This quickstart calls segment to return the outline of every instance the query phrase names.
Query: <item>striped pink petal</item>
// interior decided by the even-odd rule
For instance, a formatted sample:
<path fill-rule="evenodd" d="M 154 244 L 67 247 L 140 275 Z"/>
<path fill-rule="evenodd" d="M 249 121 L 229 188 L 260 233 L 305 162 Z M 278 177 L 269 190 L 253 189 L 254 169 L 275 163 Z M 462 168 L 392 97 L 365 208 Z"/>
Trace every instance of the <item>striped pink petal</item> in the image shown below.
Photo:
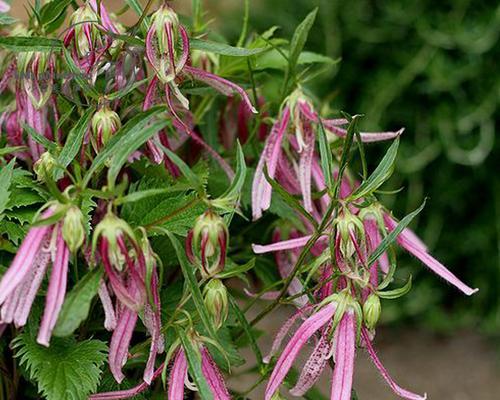
<path fill-rule="evenodd" d="M 221 400 L 230 400 L 231 398 L 224 382 L 223 376 L 209 353 L 205 347 L 201 347 L 202 366 L 201 364 L 202 374 L 203 374 L 214 396 L 214 399 Z"/>
<path fill-rule="evenodd" d="M 355 316 L 353 310 L 348 310 L 344 315 L 337 328 L 335 335 L 335 364 L 331 387 L 331 400 L 351 400 L 354 369 L 356 330 Z"/>
<path fill-rule="evenodd" d="M 363 326 L 362 331 L 362 335 L 366 349 L 370 357 L 384 379 L 394 392 L 397 395 L 402 398 L 410 400 L 424 400 L 428 397 L 425 393 L 423 396 L 419 395 L 402 388 L 394 381 L 385 368 L 378 357 L 372 345 L 369 332 Z"/>
<path fill-rule="evenodd" d="M 283 351 L 274 368 L 265 391 L 265 400 L 270 400 L 278 389 L 291 367 L 301 349 L 314 334 L 332 318 L 335 312 L 336 304 L 330 303 L 307 319 L 303 323 L 296 332 Z"/>
<path fill-rule="evenodd" d="M 111 300 L 109 292 L 105 283 L 103 280 L 101 280 L 98 292 L 99 297 L 104 310 L 105 318 L 104 325 L 105 329 L 109 331 L 113 331 L 116 327 L 117 322 L 114 307 Z"/>
<path fill-rule="evenodd" d="M 122 368 L 126 363 L 128 356 L 128 349 L 137 320 L 138 314 L 127 307 L 123 307 L 116 329 L 115 329 L 111 339 L 109 354 L 109 366 L 112 374 L 117 382 L 121 383 L 125 377 L 122 371 Z"/>
<path fill-rule="evenodd" d="M 377 223 L 377 221 L 373 218 L 368 217 L 364 219 L 363 223 L 368 244 L 370 252 L 373 252 L 380 244 L 382 240 L 380 232 Z M 375 264 L 378 264 L 382 272 L 386 275 L 389 271 L 389 262 L 388 257 L 385 251 L 379 258 Z"/>
<path fill-rule="evenodd" d="M 51 274 L 49 280 L 49 284 L 47 292 L 45 307 L 37 338 L 38 343 L 45 346 L 49 346 L 50 338 L 58 317 L 60 311 L 63 304 L 66 291 L 69 259 L 70 252 L 63 238 L 59 227 L 57 227 L 56 252 L 55 259 L 53 263 Z"/>
<path fill-rule="evenodd" d="M 480 289 L 474 288 L 476 289 L 471 288 L 461 281 L 450 271 L 442 264 L 434 258 L 414 242 L 413 237 L 404 231 L 397 237 L 397 242 L 406 250 L 417 258 L 436 274 L 444 279 L 467 295 L 471 295 L 477 292 Z M 384 216 L 385 222 L 389 230 L 393 230 L 396 226 L 393 220 Z"/>
<path fill-rule="evenodd" d="M 291 239 L 270 244 L 271 245 L 258 245 L 252 244 L 252 248 L 255 254 L 260 254 L 283 250 L 287 250 L 299 248 L 305 246 L 310 239 L 311 239 L 312 235 L 307 235 L 299 238 Z"/>
<path fill-rule="evenodd" d="M 177 353 L 173 363 L 173 366 L 169 376 L 168 390 L 168 394 L 167 398 L 170 400 L 184 400 L 184 384 L 187 377 L 188 371 L 188 364 L 184 352 L 181 348 Z"/>

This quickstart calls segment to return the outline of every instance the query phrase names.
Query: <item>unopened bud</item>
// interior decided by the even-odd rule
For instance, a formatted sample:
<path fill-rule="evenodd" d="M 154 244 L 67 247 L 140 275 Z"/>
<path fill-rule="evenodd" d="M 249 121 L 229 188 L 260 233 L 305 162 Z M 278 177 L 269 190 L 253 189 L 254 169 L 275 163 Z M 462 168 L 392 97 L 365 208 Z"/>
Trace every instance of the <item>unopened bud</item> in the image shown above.
<path fill-rule="evenodd" d="M 79 56 L 82 57 L 86 56 L 93 48 L 96 38 L 100 33 L 97 27 L 98 16 L 94 11 L 91 6 L 87 3 L 76 10 L 71 17 L 70 22 L 71 26 L 74 26 L 75 41 L 75 45 Z"/>
<path fill-rule="evenodd" d="M 121 126 L 120 118 L 117 113 L 112 110 L 108 107 L 103 107 L 94 114 L 92 121 L 92 128 L 97 144 L 98 149 L 103 147 L 109 140 L 113 136 L 115 132 L 119 130 Z"/>
<path fill-rule="evenodd" d="M 63 238 L 71 252 L 76 252 L 82 245 L 84 241 L 85 237 L 84 217 L 81 211 L 78 207 L 74 206 L 70 206 L 66 212 L 63 223 L 62 228 L 62 234 Z"/>
<path fill-rule="evenodd" d="M 206 307 L 210 314 L 213 318 L 215 326 L 219 329 L 221 327 L 227 318 L 228 314 L 228 299 L 227 290 L 225 286 L 221 280 L 217 279 L 211 279 L 205 287 L 203 292 L 204 296 L 204 302 Z"/>
<path fill-rule="evenodd" d="M 381 305 L 380 298 L 375 294 L 370 294 L 369 296 L 363 305 L 363 316 L 364 322 L 367 328 L 371 330 L 374 329 L 377 324 L 381 314 Z"/>
<path fill-rule="evenodd" d="M 170 25 L 172 33 L 176 34 L 179 24 L 179 20 L 178 16 L 174 10 L 166 4 L 163 4 L 151 17 L 151 23 L 156 32 L 158 43 L 158 50 L 163 54 L 169 52 L 169 40 L 166 27 Z M 171 38 L 175 44 L 176 37 Z"/>
<path fill-rule="evenodd" d="M 34 164 L 33 168 L 38 180 L 42 182 L 51 177 L 55 167 L 56 161 L 52 155 L 48 152 L 43 152 L 40 157 Z"/>
<path fill-rule="evenodd" d="M 193 228 L 188 235 L 186 245 L 187 255 L 191 262 L 195 264 L 201 264 L 203 275 L 210 277 L 220 272 L 224 269 L 227 246 L 228 238 L 228 231 L 224 219 L 208 209 L 205 213 L 198 217 Z"/>

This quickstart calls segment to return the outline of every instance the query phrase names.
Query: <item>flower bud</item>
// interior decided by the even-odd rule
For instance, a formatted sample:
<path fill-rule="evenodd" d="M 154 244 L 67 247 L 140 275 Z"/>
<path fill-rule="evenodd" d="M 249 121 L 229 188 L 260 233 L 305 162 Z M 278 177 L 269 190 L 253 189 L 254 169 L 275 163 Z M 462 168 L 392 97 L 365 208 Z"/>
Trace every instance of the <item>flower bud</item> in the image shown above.
<path fill-rule="evenodd" d="M 46 179 L 51 177 L 55 167 L 56 161 L 52 155 L 48 152 L 44 152 L 40 157 L 34 164 L 33 168 L 38 180 L 42 182 L 46 180 Z"/>
<path fill-rule="evenodd" d="M 228 299 L 227 290 L 225 286 L 221 280 L 217 279 L 211 279 L 205 287 L 203 292 L 204 296 L 204 302 L 206 307 L 210 314 L 213 318 L 216 328 L 220 328 L 223 324 L 227 318 L 228 314 Z"/>
<path fill-rule="evenodd" d="M 169 39 L 166 27 L 171 27 L 171 30 L 175 36 L 178 30 L 179 24 L 179 20 L 178 16 L 174 10 L 166 4 L 163 4 L 151 17 L 151 26 L 155 31 L 157 38 L 158 49 L 160 53 L 164 54 L 170 52 Z M 177 38 L 175 37 L 170 39 L 170 43 L 175 43 Z"/>
<path fill-rule="evenodd" d="M 374 329 L 380 317 L 381 313 L 381 305 L 380 298 L 375 294 L 370 294 L 369 296 L 363 305 L 363 316 L 364 322 L 367 328 L 371 330 Z"/>
<path fill-rule="evenodd" d="M 120 118 L 117 113 L 112 110 L 108 107 L 102 107 L 95 113 L 92 119 L 92 128 L 96 141 L 97 149 L 95 150 L 102 148 L 106 144 L 116 131 L 120 129 L 121 125 Z"/>
<path fill-rule="evenodd" d="M 205 213 L 198 217 L 192 230 L 189 232 L 186 243 L 186 248 L 187 256 L 193 264 L 201 265 L 202 276 L 210 277 L 220 272 L 224 269 L 228 237 L 228 231 L 224 219 L 209 209 Z"/>
<path fill-rule="evenodd" d="M 71 17 L 70 23 L 74 28 L 75 42 L 75 46 L 79 56 L 83 57 L 93 50 L 97 38 L 100 40 L 100 33 L 97 27 L 98 16 L 91 7 L 89 3 L 87 3 L 76 10 Z"/>
<path fill-rule="evenodd" d="M 81 211 L 78 207 L 74 206 L 70 206 L 66 212 L 63 222 L 62 227 L 62 234 L 63 238 L 71 252 L 76 252 L 82 245 L 84 241 L 85 237 L 84 217 Z"/>

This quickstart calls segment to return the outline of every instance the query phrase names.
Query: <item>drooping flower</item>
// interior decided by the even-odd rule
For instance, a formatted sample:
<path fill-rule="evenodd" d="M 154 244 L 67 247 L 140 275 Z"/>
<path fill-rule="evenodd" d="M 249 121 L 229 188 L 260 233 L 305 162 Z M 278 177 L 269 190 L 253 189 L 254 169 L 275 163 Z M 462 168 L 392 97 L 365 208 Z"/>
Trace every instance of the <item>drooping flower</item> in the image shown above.
<path fill-rule="evenodd" d="M 12 323 L 19 328 L 26 324 L 33 302 L 42 282 L 49 265 L 52 264 L 47 292 L 45 306 L 37 338 L 38 343 L 45 346 L 49 346 L 50 339 L 65 297 L 70 250 L 63 238 L 61 221 L 53 223 L 32 227 L 23 241 L 12 263 L 0 281 L 0 324 Z M 61 211 L 58 206 L 51 206 L 41 215 L 43 221 L 48 219 Z"/>
<path fill-rule="evenodd" d="M 130 226 L 109 211 L 104 218 L 95 229 L 93 247 L 99 242 L 99 255 L 111 287 L 116 297 L 116 303 L 114 308 L 106 286 L 103 281 L 98 292 L 105 311 L 105 328 L 114 331 L 110 342 L 109 359 L 109 367 L 116 381 L 121 383 L 125 377 L 122 369 L 128 358 L 128 350 L 139 315 L 152 339 L 148 358 L 143 376 L 144 381 L 150 385 L 153 378 L 156 356 L 164 351 L 164 341 L 161 332 L 160 304 L 156 258 L 145 235 L 139 242 Z"/>
<path fill-rule="evenodd" d="M 318 186 L 317 178 L 319 170 L 313 171 L 315 162 L 317 158 L 315 147 L 320 117 L 314 109 L 310 100 L 304 94 L 299 87 L 284 101 L 279 116 L 272 129 L 266 141 L 254 176 L 252 188 L 252 210 L 254 220 L 260 218 L 263 212 L 270 207 L 272 190 L 265 177 L 264 168 L 265 166 L 270 177 L 274 179 L 279 164 L 285 166 L 285 172 L 299 182 L 304 208 L 310 212 L 314 208 L 311 195 L 313 181 Z M 346 131 L 338 126 L 347 124 L 346 119 L 326 120 L 320 119 L 325 129 L 340 137 L 345 136 Z M 387 140 L 399 136 L 402 130 L 395 132 L 361 133 L 361 140 L 368 142 Z M 283 157 L 287 161 L 281 161 Z M 318 187 L 317 190 L 324 190 Z M 286 148 L 286 153 L 282 150 Z"/>

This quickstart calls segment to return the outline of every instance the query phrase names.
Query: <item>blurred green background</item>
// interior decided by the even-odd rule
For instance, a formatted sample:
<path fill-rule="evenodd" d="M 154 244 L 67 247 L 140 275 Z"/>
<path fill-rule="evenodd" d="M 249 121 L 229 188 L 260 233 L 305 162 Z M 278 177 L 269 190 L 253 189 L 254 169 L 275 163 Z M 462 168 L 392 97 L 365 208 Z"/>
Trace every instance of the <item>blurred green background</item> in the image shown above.
<path fill-rule="evenodd" d="M 305 48 L 342 60 L 307 84 L 333 109 L 364 114 L 363 127 L 368 130 L 406 128 L 402 141 L 396 177 L 391 181 L 394 188 L 404 187 L 403 191 L 394 196 L 385 196 L 384 201 L 400 217 L 417 207 L 428 196 L 427 206 L 413 227 L 425 240 L 434 255 L 471 286 L 480 288 L 480 292 L 471 298 L 466 298 L 442 282 L 417 262 L 402 255 L 400 265 L 414 275 L 414 287 L 410 295 L 390 304 L 384 310 L 386 321 L 422 322 L 433 329 L 447 331 L 462 326 L 473 327 L 489 333 L 498 332 L 500 327 L 500 220 L 499 143 L 494 138 L 499 119 L 500 81 L 499 61 L 500 7 L 497 1 L 363 0 L 252 0 L 250 7 L 251 30 L 261 33 L 274 25 L 280 26 L 279 36 L 290 38 L 296 26 L 312 8 L 319 6 L 318 18 Z M 207 1 L 209 15 L 216 18 L 214 26 L 235 44 L 242 24 L 243 1 L 213 1 Z M 370 156 L 377 159 L 377 148 L 370 147 Z"/>

